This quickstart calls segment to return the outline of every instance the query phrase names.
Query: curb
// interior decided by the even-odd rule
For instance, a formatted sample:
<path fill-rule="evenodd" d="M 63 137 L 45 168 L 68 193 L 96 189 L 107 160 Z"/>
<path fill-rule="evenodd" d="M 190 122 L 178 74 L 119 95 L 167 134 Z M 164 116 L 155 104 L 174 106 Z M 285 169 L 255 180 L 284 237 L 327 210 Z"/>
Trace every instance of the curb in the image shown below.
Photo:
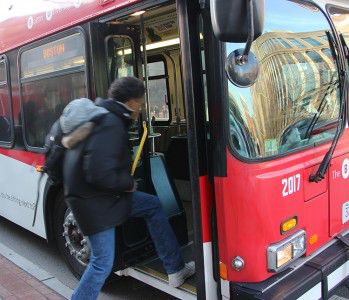
<path fill-rule="evenodd" d="M 1 243 L 0 244 L 0 254 L 9 260 L 17 266 L 25 271 L 34 277 L 42 283 L 54 291 L 69 300 L 73 292 L 73 290 L 68 287 L 61 282 L 55 277 L 50 274 L 19 254 L 14 251 Z"/>

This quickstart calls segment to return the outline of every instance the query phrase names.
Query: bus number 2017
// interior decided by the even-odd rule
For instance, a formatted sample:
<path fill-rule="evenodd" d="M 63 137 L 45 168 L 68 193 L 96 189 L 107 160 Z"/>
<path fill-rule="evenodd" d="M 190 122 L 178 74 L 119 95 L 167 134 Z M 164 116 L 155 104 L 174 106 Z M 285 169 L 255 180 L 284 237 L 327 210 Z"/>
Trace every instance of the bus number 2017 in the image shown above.
<path fill-rule="evenodd" d="M 283 187 L 282 196 L 285 197 L 299 191 L 300 189 L 301 180 L 301 176 L 300 174 L 296 174 L 296 175 L 286 178 L 282 179 L 282 183 Z"/>

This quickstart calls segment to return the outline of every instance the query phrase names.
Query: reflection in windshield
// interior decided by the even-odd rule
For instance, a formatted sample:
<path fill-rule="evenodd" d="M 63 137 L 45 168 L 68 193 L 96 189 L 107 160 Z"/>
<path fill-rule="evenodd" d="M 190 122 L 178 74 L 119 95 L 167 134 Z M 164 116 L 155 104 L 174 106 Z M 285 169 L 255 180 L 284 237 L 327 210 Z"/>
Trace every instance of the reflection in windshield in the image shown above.
<path fill-rule="evenodd" d="M 344 9 L 337 7 L 330 7 L 329 10 L 332 19 L 339 33 L 343 34 L 343 36 L 348 46 L 349 44 L 349 11 L 348 9 Z"/>
<path fill-rule="evenodd" d="M 289 30 L 275 30 L 265 33 L 253 43 L 252 50 L 260 62 L 260 74 L 256 83 L 248 89 L 239 88 L 229 83 L 230 124 L 231 139 L 234 147 L 242 156 L 253 158 L 270 156 L 288 152 L 301 147 L 323 140 L 332 138 L 334 133 L 333 126 L 326 130 L 319 130 L 309 133 L 309 128 L 313 126 L 312 120 L 317 120 L 315 128 L 326 126 L 338 118 L 339 108 L 339 96 L 337 67 L 331 51 L 328 39 L 330 29 L 326 20 L 320 12 L 306 9 L 306 13 L 301 14 L 307 20 L 306 14 L 311 14 L 314 21 L 314 13 L 322 23 L 323 30 L 312 31 L 304 20 L 303 30 L 310 30 L 303 32 L 292 32 L 297 26 L 289 25 Z M 227 44 L 227 56 L 232 48 L 240 48 L 235 44 Z M 291 25 L 292 23 L 289 14 L 286 18 Z"/>

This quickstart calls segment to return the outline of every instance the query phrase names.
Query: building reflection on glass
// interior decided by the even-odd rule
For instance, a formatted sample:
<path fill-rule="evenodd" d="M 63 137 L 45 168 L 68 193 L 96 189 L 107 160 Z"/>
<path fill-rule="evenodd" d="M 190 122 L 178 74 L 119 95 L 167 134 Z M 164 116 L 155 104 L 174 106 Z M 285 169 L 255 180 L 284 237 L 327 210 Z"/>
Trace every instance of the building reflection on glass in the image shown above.
<path fill-rule="evenodd" d="M 325 31 L 305 32 L 297 33 L 276 31 L 265 33 L 253 43 L 252 50 L 260 62 L 260 74 L 256 83 L 248 91 L 229 87 L 231 120 L 230 125 L 233 145 L 240 154 L 247 157 L 264 157 L 284 153 L 320 140 L 327 139 L 333 136 L 334 130 L 320 130 L 318 135 L 313 134 L 314 130 L 320 126 L 327 126 L 338 118 L 339 104 L 338 73 L 336 63 L 329 45 L 329 33 Z"/>

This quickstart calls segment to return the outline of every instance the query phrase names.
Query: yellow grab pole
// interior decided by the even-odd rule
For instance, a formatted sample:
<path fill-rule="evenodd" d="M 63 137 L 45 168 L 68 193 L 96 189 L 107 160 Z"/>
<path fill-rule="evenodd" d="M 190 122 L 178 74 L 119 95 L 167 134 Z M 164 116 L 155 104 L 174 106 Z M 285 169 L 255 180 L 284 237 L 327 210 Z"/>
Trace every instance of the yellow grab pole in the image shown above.
<path fill-rule="evenodd" d="M 145 121 L 143 121 L 143 136 L 142 136 L 140 144 L 138 148 L 137 153 L 133 162 L 131 171 L 131 175 L 133 176 L 135 172 L 138 162 L 142 152 L 147 135 L 148 130 Z"/>

